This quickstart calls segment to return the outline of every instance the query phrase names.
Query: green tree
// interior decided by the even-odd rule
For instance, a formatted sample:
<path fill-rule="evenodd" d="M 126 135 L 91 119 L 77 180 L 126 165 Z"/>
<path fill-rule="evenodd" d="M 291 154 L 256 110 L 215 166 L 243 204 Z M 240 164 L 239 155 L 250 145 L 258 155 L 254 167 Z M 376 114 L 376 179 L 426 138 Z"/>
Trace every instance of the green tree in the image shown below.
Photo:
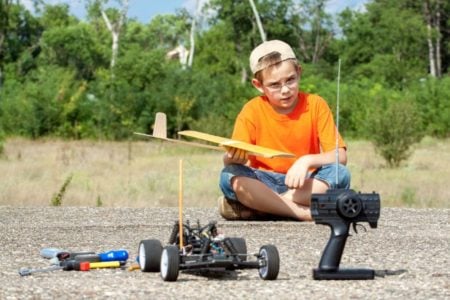
<path fill-rule="evenodd" d="M 44 29 L 47 30 L 51 28 L 59 27 L 63 27 L 67 26 L 76 25 L 78 22 L 77 18 L 71 15 L 69 9 L 69 4 L 58 4 L 54 5 L 44 4 L 43 8 L 41 8 L 42 11 L 41 16 L 39 19 Z"/>
<path fill-rule="evenodd" d="M 405 94 L 411 99 L 413 99 L 415 103 L 425 127 L 424 129 L 426 134 L 443 138 L 450 137 L 450 77 L 446 76 L 445 78 L 439 79 L 428 77 L 421 80 L 409 86 Z"/>
<path fill-rule="evenodd" d="M 175 47 L 180 44 L 184 44 L 187 45 L 189 39 L 190 21 L 190 17 L 186 10 L 181 10 L 175 15 L 159 15 L 154 17 L 148 25 L 148 35 L 147 39 L 154 48 L 158 47 L 164 49 L 169 50 Z"/>
<path fill-rule="evenodd" d="M 66 103 L 74 93 L 77 83 L 74 77 L 74 73 L 64 68 L 53 66 L 42 66 L 31 72 L 26 80 L 22 82 L 17 81 L 11 78 L 6 81 L 4 90 L 1 91 L 0 114 L 2 117 L 1 122 L 6 134 L 19 134 L 36 138 L 47 135 L 55 135 L 64 122 L 62 115 L 63 110 Z"/>
<path fill-rule="evenodd" d="M 408 99 L 389 103 L 385 106 L 379 105 L 369 121 L 372 136 L 372 140 L 376 149 L 386 161 L 389 167 L 398 167 L 402 161 L 408 159 L 411 153 L 411 146 L 415 143 L 419 142 L 423 135 L 421 119 L 414 104 Z"/>
<path fill-rule="evenodd" d="M 301 59 L 304 62 L 310 62 L 316 65 L 322 58 L 328 49 L 334 38 L 332 18 L 330 14 L 326 13 L 325 8 L 327 0 L 302 0 L 296 8 L 293 19 L 296 25 L 294 29 L 297 42 L 293 45 L 298 45 Z"/>
<path fill-rule="evenodd" d="M 11 63 L 15 63 L 21 60 L 28 60 L 35 57 L 39 54 L 40 50 L 38 43 L 41 33 L 43 29 L 36 18 L 23 6 L 19 4 L 14 4 L 13 1 L 5 0 L 1 0 L 0 3 L 0 88 L 5 80 L 4 72 L 7 64 Z"/>
<path fill-rule="evenodd" d="M 108 61 L 98 40 L 95 36 L 95 33 L 88 24 L 82 23 L 65 27 L 55 27 L 44 32 L 41 44 L 44 51 L 40 57 L 42 63 L 49 64 L 54 64 L 63 67 L 67 67 L 76 70 L 78 78 L 88 80 L 93 78 L 96 68 L 108 65 Z"/>
<path fill-rule="evenodd" d="M 415 80 L 427 73 L 427 60 L 426 27 L 421 14 L 416 11 L 414 7 L 406 5 L 404 1 L 395 1 L 377 0 L 367 4 L 367 12 L 361 13 L 345 10 L 340 17 L 340 25 L 343 31 L 343 38 L 339 44 L 345 69 L 352 70 L 351 76 L 359 78 L 368 77 L 379 82 L 384 82 L 390 86 L 401 88 L 408 82 Z"/>

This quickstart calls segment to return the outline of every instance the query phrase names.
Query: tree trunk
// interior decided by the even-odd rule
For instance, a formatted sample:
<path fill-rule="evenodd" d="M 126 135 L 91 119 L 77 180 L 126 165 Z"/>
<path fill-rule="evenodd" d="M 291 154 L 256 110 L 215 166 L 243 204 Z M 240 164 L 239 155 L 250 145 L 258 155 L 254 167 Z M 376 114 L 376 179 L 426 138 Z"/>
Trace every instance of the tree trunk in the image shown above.
<path fill-rule="evenodd" d="M 437 33 L 438 31 L 438 35 L 436 39 L 436 45 L 435 49 L 436 53 L 435 58 L 436 56 L 436 75 L 439 77 L 443 76 L 442 75 L 442 66 L 441 49 L 441 45 L 442 35 L 440 31 L 441 14 L 440 10 L 441 8 L 440 4 L 440 0 L 436 0 L 436 10 L 435 29 Z"/>
<path fill-rule="evenodd" d="M 188 62 L 188 67 L 191 68 L 193 63 L 193 59 L 195 50 L 195 36 L 197 17 L 198 19 L 200 5 L 199 4 L 199 0 L 196 0 L 196 7 L 192 23 L 190 34 L 190 46 Z"/>
<path fill-rule="evenodd" d="M 126 17 L 126 16 L 128 9 L 128 0 L 125 0 L 121 3 L 123 3 L 122 10 L 118 22 L 111 23 L 108 17 L 103 9 L 101 11 L 102 16 L 108 29 L 111 33 L 112 37 L 112 54 L 110 66 L 112 70 L 113 69 L 116 63 L 117 58 L 119 49 L 119 43 L 120 31 Z"/>
<path fill-rule="evenodd" d="M 304 38 L 300 35 L 299 38 L 299 48 L 303 56 L 306 61 L 309 61 L 311 58 L 307 44 Z"/>
<path fill-rule="evenodd" d="M 112 54 L 111 61 L 110 65 L 111 69 L 114 68 L 118 54 L 119 46 L 119 32 L 112 32 Z"/>
<path fill-rule="evenodd" d="M 266 40 L 266 35 L 263 28 L 262 23 L 260 19 L 260 17 L 254 2 L 253 0 L 249 0 L 251 6 L 256 19 L 257 27 L 258 27 L 262 42 L 265 42 Z"/>
<path fill-rule="evenodd" d="M 247 69 L 244 67 L 242 67 L 241 72 L 241 84 L 243 85 L 247 83 L 248 77 Z"/>
<path fill-rule="evenodd" d="M 313 53 L 312 62 L 313 64 L 317 62 L 319 60 L 320 54 L 319 52 L 321 47 L 321 12 L 323 9 L 323 2 L 319 1 L 316 8 L 316 14 L 315 25 L 312 29 L 312 33 L 316 32 L 315 41 L 314 51 Z"/>
<path fill-rule="evenodd" d="M 429 0 L 425 1 L 424 1 L 423 5 L 424 13 L 427 25 L 427 38 L 429 57 L 429 63 L 430 75 L 434 77 L 436 77 L 436 69 L 435 52 L 432 35 L 432 19 Z"/>
<path fill-rule="evenodd" d="M 299 23 L 298 42 L 299 49 L 304 61 L 308 61 L 314 64 L 319 62 L 333 37 L 333 33 L 329 26 L 329 16 L 324 9 L 327 0 L 305 0 L 300 3 L 298 11 L 293 12 L 299 15 L 300 19 Z"/>

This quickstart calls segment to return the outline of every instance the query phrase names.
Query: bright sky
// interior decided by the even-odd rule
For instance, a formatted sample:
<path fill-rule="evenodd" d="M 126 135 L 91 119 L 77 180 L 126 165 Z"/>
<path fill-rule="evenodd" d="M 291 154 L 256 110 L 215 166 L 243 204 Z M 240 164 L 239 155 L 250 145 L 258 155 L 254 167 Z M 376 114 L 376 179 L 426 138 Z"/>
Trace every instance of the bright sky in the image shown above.
<path fill-rule="evenodd" d="M 196 0 L 129 0 L 129 4 L 128 17 L 135 18 L 144 23 L 148 23 L 155 15 L 162 14 L 168 14 L 175 13 L 177 9 L 186 8 L 189 12 L 193 13 L 195 9 Z M 331 13 L 340 11 L 347 7 L 354 9 L 362 9 L 364 3 L 366 3 L 370 0 L 329 0 L 327 4 L 327 11 Z M 69 3 L 72 13 L 79 18 L 83 19 L 85 15 L 85 1 L 81 0 L 44 0 L 45 3 L 53 4 L 58 3 Z M 20 0 L 20 2 L 30 9 L 32 9 L 32 0 Z M 109 0 L 110 5 L 116 4 L 118 0 Z M 200 0 L 202 3 L 208 0 Z M 255 0 L 256 6 L 258 1 Z"/>

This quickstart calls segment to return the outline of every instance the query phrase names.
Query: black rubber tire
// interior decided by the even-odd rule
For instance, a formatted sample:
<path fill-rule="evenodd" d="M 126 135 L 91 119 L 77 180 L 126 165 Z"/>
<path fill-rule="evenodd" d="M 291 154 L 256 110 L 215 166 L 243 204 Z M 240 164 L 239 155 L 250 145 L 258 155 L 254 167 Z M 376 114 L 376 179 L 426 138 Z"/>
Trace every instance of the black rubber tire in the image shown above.
<path fill-rule="evenodd" d="M 155 239 L 150 239 L 148 240 L 142 240 L 139 245 L 138 251 L 139 257 L 139 265 L 142 272 L 160 272 L 160 265 L 162 250 L 162 245 L 160 241 Z"/>
<path fill-rule="evenodd" d="M 247 259 L 247 248 L 246 241 L 244 238 L 236 237 L 231 237 L 229 238 L 236 251 L 240 254 L 246 254 L 244 255 L 240 255 L 239 257 L 242 261 L 246 261 Z"/>
<path fill-rule="evenodd" d="M 273 245 L 265 245 L 260 248 L 259 255 L 259 259 L 265 260 L 265 266 L 259 268 L 259 275 L 261 279 L 266 280 L 275 280 L 278 276 L 280 265 L 280 261 L 279 254 L 277 248 Z"/>
<path fill-rule="evenodd" d="M 180 256 L 178 247 L 174 245 L 170 245 L 165 247 L 164 248 L 161 257 L 160 272 L 161 278 L 165 281 L 176 281 L 178 277 L 179 271 L 179 264 Z"/>

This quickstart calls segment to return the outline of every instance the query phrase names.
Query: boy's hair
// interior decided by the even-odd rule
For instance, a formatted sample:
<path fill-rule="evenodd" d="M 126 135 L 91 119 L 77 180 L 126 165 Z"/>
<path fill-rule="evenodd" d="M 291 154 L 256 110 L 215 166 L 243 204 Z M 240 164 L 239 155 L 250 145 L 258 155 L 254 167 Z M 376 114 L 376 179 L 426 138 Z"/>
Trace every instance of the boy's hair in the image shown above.
<path fill-rule="evenodd" d="M 265 65 L 266 67 L 258 71 L 254 74 L 254 78 L 258 80 L 258 81 L 262 83 L 264 78 L 263 74 L 265 71 L 275 67 L 285 61 L 292 63 L 292 65 L 296 68 L 298 68 L 298 63 L 296 59 L 292 59 L 281 60 L 281 54 L 278 52 L 271 52 L 265 56 L 260 59 L 262 65 Z"/>

